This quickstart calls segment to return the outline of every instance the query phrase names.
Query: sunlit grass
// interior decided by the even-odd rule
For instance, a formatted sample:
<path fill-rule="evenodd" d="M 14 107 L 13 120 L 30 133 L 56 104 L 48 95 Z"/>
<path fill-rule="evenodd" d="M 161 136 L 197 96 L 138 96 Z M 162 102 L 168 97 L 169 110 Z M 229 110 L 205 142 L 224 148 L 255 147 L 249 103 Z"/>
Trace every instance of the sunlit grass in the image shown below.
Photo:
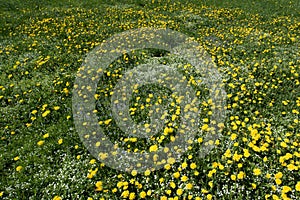
<path fill-rule="evenodd" d="M 300 199 L 300 145 L 299 138 L 300 86 L 299 75 L 300 71 L 299 50 L 300 35 L 299 2 L 274 1 L 247 3 L 243 4 L 236 1 L 182 3 L 178 2 L 165 3 L 161 1 L 129 1 L 125 3 L 93 1 L 89 3 L 74 0 L 51 3 L 44 1 L 11 1 L 1 2 L 0 11 L 0 189 L 0 199 L 137 199 Z M 72 91 L 77 69 L 81 66 L 86 54 L 103 41 L 116 33 L 140 27 L 150 27 L 169 28 L 186 34 L 196 39 L 211 55 L 223 75 L 227 96 L 227 115 L 221 139 L 216 142 L 217 147 L 203 159 L 198 156 L 200 144 L 204 141 L 201 137 L 195 139 L 194 145 L 185 155 L 181 162 L 175 163 L 171 160 L 162 170 L 148 171 L 143 174 L 125 173 L 111 169 L 92 156 L 81 142 L 73 124 L 72 109 Z M 118 129 L 109 120 L 111 114 L 108 109 L 111 86 L 117 82 L 124 69 L 135 67 L 137 62 L 142 63 L 149 59 L 166 64 L 174 62 L 167 56 L 159 57 L 156 52 L 147 51 L 128 58 L 124 56 L 110 68 L 98 89 L 99 94 L 98 115 L 103 127 L 108 131 Z M 172 104 L 172 99 L 167 102 L 159 91 L 164 89 L 156 87 L 141 88 L 132 100 L 131 117 L 138 122 L 145 120 L 148 111 L 145 104 L 160 101 L 169 105 L 170 110 L 177 106 Z M 206 131 L 209 127 L 209 110 L 210 102 L 199 87 L 203 116 L 199 129 Z M 132 139 L 123 141 L 125 145 L 130 144 L 132 150 L 136 147 L 146 148 L 142 141 Z M 182 71 L 191 77 L 193 73 L 182 67 Z M 170 112 L 175 115 L 176 109 Z"/>

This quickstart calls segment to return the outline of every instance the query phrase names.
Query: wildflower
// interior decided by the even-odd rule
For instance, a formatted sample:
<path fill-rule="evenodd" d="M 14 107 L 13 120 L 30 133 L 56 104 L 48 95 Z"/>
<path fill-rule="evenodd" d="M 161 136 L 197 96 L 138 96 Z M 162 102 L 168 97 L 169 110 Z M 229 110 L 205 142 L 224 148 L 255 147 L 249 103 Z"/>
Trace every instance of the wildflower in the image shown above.
<path fill-rule="evenodd" d="M 210 194 L 209 194 L 206 196 L 208 200 L 210 200 L 214 197 Z"/>
<path fill-rule="evenodd" d="M 91 159 L 89 163 L 91 164 L 95 164 L 96 163 L 96 159 Z"/>
<path fill-rule="evenodd" d="M 231 157 L 231 153 L 230 149 L 227 149 L 225 153 L 224 152 L 224 156 L 227 158 L 230 158 Z"/>
<path fill-rule="evenodd" d="M 149 176 L 151 172 L 148 168 L 144 173 L 145 176 Z"/>
<path fill-rule="evenodd" d="M 61 200 L 63 199 L 59 196 L 56 196 L 52 199 L 55 200 Z"/>
<path fill-rule="evenodd" d="M 240 179 L 243 179 L 245 177 L 245 173 L 241 171 L 240 171 L 237 176 L 239 180 Z"/>
<path fill-rule="evenodd" d="M 134 192 L 131 192 L 129 195 L 129 199 L 131 200 L 135 199 L 136 196 Z"/>
<path fill-rule="evenodd" d="M 253 168 L 253 172 L 255 176 L 257 176 L 261 174 L 261 170 L 259 168 L 255 168 L 254 170 Z"/>
<path fill-rule="evenodd" d="M 176 186 L 176 185 L 172 180 L 170 183 L 170 187 L 174 189 Z"/>
<path fill-rule="evenodd" d="M 21 166 L 17 166 L 16 168 L 16 172 L 17 170 L 18 172 L 22 170 L 24 168 Z"/>
<path fill-rule="evenodd" d="M 169 164 L 167 164 L 163 167 L 167 170 L 170 170 L 171 169 L 171 165 Z"/>
<path fill-rule="evenodd" d="M 167 163 L 171 165 L 175 163 L 176 162 L 175 158 L 171 157 L 167 159 Z"/>
<path fill-rule="evenodd" d="M 176 172 L 173 174 L 174 178 L 179 178 L 180 177 L 180 173 L 178 172 Z"/>
<path fill-rule="evenodd" d="M 193 188 L 193 184 L 192 183 L 189 183 L 186 185 L 186 189 L 191 190 Z"/>
<path fill-rule="evenodd" d="M 197 167 L 196 163 L 191 163 L 190 166 L 191 169 L 195 169 Z"/>
<path fill-rule="evenodd" d="M 106 125 L 111 124 L 109 123 L 113 120 L 112 119 L 108 119 L 104 121 L 105 126 Z"/>
<path fill-rule="evenodd" d="M 204 131 L 207 131 L 209 127 L 208 124 L 204 124 L 201 129 Z"/>
<path fill-rule="evenodd" d="M 181 196 L 183 194 L 183 190 L 179 188 L 179 189 L 176 190 L 176 194 L 179 196 Z"/>
<path fill-rule="evenodd" d="M 300 192 L 300 181 L 298 182 L 297 183 L 295 187 L 296 191 Z"/>
<path fill-rule="evenodd" d="M 157 145 L 154 145 L 150 146 L 149 150 L 150 152 L 154 152 L 158 150 L 158 146 Z"/>
<path fill-rule="evenodd" d="M 103 185 L 102 181 L 98 181 L 97 183 L 96 181 L 96 185 L 95 183 L 96 187 L 95 191 L 102 191 L 103 189 Z"/>
<path fill-rule="evenodd" d="M 224 169 L 224 165 L 220 164 L 219 165 L 219 169 L 222 170 Z"/>
<path fill-rule="evenodd" d="M 59 139 L 58 142 L 59 145 L 63 143 L 63 139 Z"/>
<path fill-rule="evenodd" d="M 129 194 L 129 192 L 130 191 L 126 190 L 122 192 L 121 197 L 126 198 L 128 198 Z"/>
<path fill-rule="evenodd" d="M 277 179 L 281 179 L 283 175 L 282 172 L 279 172 L 275 174 L 275 178 Z"/>
<path fill-rule="evenodd" d="M 137 171 L 136 170 L 132 170 L 131 174 L 132 176 L 136 176 L 137 175 Z"/>
<path fill-rule="evenodd" d="M 58 106 L 56 106 L 52 108 L 56 111 L 60 109 L 60 107 Z"/>
<path fill-rule="evenodd" d="M 277 179 L 276 177 L 275 181 L 277 185 L 280 185 L 282 183 L 281 179 Z"/>
<path fill-rule="evenodd" d="M 140 198 L 142 198 L 142 199 L 146 197 L 147 193 L 146 195 L 146 192 L 145 193 L 144 191 L 140 192 L 140 196 L 139 194 Z"/>
<path fill-rule="evenodd" d="M 235 181 L 236 179 L 236 175 L 231 175 L 231 180 Z"/>
<path fill-rule="evenodd" d="M 46 110 L 42 115 L 42 117 L 46 117 L 50 112 L 50 110 Z"/>
<path fill-rule="evenodd" d="M 185 162 L 183 162 L 182 165 L 182 169 L 185 169 L 187 167 L 187 163 Z"/>
<path fill-rule="evenodd" d="M 202 143 L 203 142 L 203 138 L 200 137 L 197 139 L 198 143 Z"/>
<path fill-rule="evenodd" d="M 237 152 L 235 152 L 232 159 L 235 161 L 239 161 L 242 156 L 242 155 L 237 154 Z"/>
<path fill-rule="evenodd" d="M 44 140 L 40 140 L 42 141 L 37 142 L 38 147 L 39 146 L 43 145 L 45 141 Z"/>
<path fill-rule="evenodd" d="M 289 186 L 283 186 L 282 189 L 282 193 L 287 193 L 292 190 Z"/>
<path fill-rule="evenodd" d="M 184 175 L 184 176 L 181 177 L 181 181 L 184 182 L 186 182 L 188 179 L 188 177 Z"/>

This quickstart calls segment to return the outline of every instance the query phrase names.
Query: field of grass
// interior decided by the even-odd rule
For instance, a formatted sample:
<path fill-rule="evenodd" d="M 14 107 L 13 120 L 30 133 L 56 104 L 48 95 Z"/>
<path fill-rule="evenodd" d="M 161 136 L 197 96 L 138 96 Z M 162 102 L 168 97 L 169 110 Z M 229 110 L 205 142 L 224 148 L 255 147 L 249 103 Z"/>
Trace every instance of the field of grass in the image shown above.
<path fill-rule="evenodd" d="M 242 1 L 238 0 L 210 1 L 185 1 L 141 0 L 107 1 L 93 0 L 89 1 L 71 0 L 54 1 L 16 0 L 0 0 L 0 199 L 159 199 L 163 200 L 200 199 L 300 199 L 300 77 L 300 2 L 296 0 L 289 1 L 279 0 L 264 0 Z M 130 102 L 131 119 L 136 123 L 147 122 L 149 110 L 152 104 L 161 103 L 169 109 L 162 132 L 152 137 L 150 143 L 147 139 L 130 138 L 115 124 L 110 105 L 113 88 L 128 69 L 133 69 L 139 64 L 151 61 L 167 65 L 178 65 L 178 69 L 189 80 L 199 99 L 197 107 L 201 112 L 197 135 L 180 160 L 168 159 L 161 170 L 146 170 L 142 175 L 135 171 L 125 172 L 108 167 L 105 162 L 92 155 L 83 143 L 75 127 L 72 109 L 72 99 L 77 71 L 82 65 L 86 55 L 105 40 L 118 33 L 141 27 L 168 28 L 194 38 L 212 57 L 222 78 L 226 92 L 226 114 L 220 138 L 214 142 L 216 147 L 203 157 L 198 157 L 206 134 L 212 129 L 211 110 L 212 103 L 206 89 L 193 84 L 194 77 L 201 76 L 194 71 L 192 66 L 167 54 L 149 49 L 127 53 L 116 60 L 104 71 L 97 88 L 95 107 L 100 125 L 109 137 L 128 151 L 139 149 L 153 151 L 153 146 L 165 145 L 175 138 L 181 115 L 173 108 L 178 108 L 177 99 L 167 90 L 158 86 L 145 86 L 138 88 Z"/>

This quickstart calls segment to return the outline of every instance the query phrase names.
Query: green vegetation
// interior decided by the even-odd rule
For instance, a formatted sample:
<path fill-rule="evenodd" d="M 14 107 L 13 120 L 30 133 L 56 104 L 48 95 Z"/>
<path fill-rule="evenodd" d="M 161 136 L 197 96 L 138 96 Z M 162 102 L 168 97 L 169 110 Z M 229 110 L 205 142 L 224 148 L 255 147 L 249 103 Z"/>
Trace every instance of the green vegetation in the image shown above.
<path fill-rule="evenodd" d="M 300 104 L 300 50 L 300 1 L 267 0 L 257 0 L 249 2 L 235 0 L 213 1 L 136 1 L 132 0 L 116 1 L 90 1 L 68 0 L 42 1 L 0 0 L 0 199 L 150 199 L 300 199 L 300 124 L 299 120 Z M 72 113 L 72 92 L 77 72 L 87 54 L 104 40 L 123 31 L 143 27 L 169 28 L 195 38 L 213 58 L 224 80 L 227 96 L 226 102 L 227 114 L 221 139 L 216 142 L 216 147 L 203 159 L 198 157 L 199 147 L 203 141 L 203 136 L 198 135 L 190 149 L 186 153 L 181 161 L 176 163 L 167 163 L 163 169 L 143 174 L 125 173 L 109 168 L 92 156 L 82 143 L 75 129 Z M 100 124 L 109 132 L 116 129 L 121 139 L 123 134 L 110 119 L 111 114 L 108 106 L 111 88 L 124 73 L 124 69 L 136 67 L 136 62 L 142 63 L 155 58 L 158 63 L 171 64 L 175 61 L 170 55 L 158 56 L 159 52 L 147 50 L 124 55 L 107 70 L 103 79 L 104 84 L 99 85 L 97 107 Z M 171 115 L 177 112 L 172 108 L 172 101 L 162 100 L 164 96 L 172 96 L 160 86 L 145 87 L 129 102 L 133 105 L 131 116 L 136 123 L 147 120 L 148 109 L 140 108 L 161 100 L 163 104 L 169 105 Z M 211 101 L 204 95 L 200 99 L 203 117 L 198 131 L 205 133 L 209 129 Z M 171 137 L 163 141 L 153 144 L 134 139 L 122 140 L 124 146 L 130 143 L 132 150 L 137 147 L 147 149 L 151 145 L 172 141 Z M 187 77 L 191 78 L 195 76 L 193 69 L 183 69 Z M 205 94 L 205 88 L 194 87 Z M 153 92 L 153 99 L 147 100 L 151 92 Z M 177 62 L 184 68 L 186 63 Z"/>

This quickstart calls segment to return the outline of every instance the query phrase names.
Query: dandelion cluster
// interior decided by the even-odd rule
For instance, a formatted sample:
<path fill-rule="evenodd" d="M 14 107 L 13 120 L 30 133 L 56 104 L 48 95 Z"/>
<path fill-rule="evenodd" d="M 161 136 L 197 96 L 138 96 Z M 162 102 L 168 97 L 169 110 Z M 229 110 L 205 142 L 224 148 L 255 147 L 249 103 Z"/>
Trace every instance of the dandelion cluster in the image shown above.
<path fill-rule="evenodd" d="M 299 59 L 300 25 L 300 17 L 287 15 L 268 17 L 257 14 L 251 14 L 239 9 L 230 9 L 211 7 L 190 3 L 151 1 L 142 5 L 136 4 L 118 4 L 114 5 L 102 4 L 98 7 L 90 8 L 63 7 L 33 8 L 18 8 L 17 12 L 5 10 L 1 12 L 0 41 L 0 110 L 1 117 L 0 144 L 0 199 L 160 199 L 164 200 L 187 199 L 298 199 L 300 195 L 300 131 L 299 119 L 300 105 L 300 63 Z M 159 161 L 162 168 L 156 170 L 149 168 L 141 172 L 135 169 L 130 169 L 126 172 L 115 170 L 106 165 L 104 161 L 109 155 L 102 153 L 96 157 L 92 156 L 83 144 L 75 129 L 72 111 L 72 92 L 75 87 L 74 82 L 82 66 L 86 54 L 115 34 L 125 31 L 144 27 L 167 28 L 186 34 L 201 44 L 211 57 L 222 76 L 222 84 L 226 91 L 226 117 L 224 122 L 218 123 L 212 118 L 215 105 L 204 82 L 204 77 L 197 73 L 192 65 L 166 51 L 150 49 L 124 53 L 110 64 L 102 73 L 93 95 L 95 106 L 93 112 L 97 117 L 97 121 L 107 137 L 125 151 L 139 153 L 147 151 L 154 154 L 161 148 L 175 141 L 181 130 L 182 115 L 185 109 L 192 113 L 197 113 L 196 133 L 193 138 L 189 138 L 186 149 L 180 160 L 172 156 Z M 121 79 L 134 79 L 126 71 L 148 63 L 171 66 L 181 73 L 187 83 L 195 92 L 197 103 L 186 104 L 184 108 L 180 105 L 181 97 L 162 84 L 132 85 L 132 95 L 126 101 L 129 105 L 126 119 L 122 116 L 126 113 L 113 113 L 111 100 Z M 116 119 L 120 119 L 124 125 L 129 119 L 138 125 L 132 129 L 124 131 L 121 126 L 117 126 Z M 207 141 L 205 137 L 217 127 L 221 129 L 219 139 Z M 203 156 L 201 150 L 205 144 L 212 144 L 216 146 Z M 135 136 L 142 129 L 148 137 L 142 138 Z M 95 139 L 94 147 L 100 148 L 103 141 Z M 159 117 L 158 124 L 152 123 L 152 116 Z M 117 98 L 112 101 L 116 104 L 124 99 Z M 167 153 L 170 149 L 162 148 L 162 152 Z M 81 88 L 83 94 L 90 88 Z M 162 105 L 166 111 L 158 109 Z M 152 135 L 156 129 L 155 125 L 160 128 Z M 86 138 L 94 136 L 87 134 Z"/>

